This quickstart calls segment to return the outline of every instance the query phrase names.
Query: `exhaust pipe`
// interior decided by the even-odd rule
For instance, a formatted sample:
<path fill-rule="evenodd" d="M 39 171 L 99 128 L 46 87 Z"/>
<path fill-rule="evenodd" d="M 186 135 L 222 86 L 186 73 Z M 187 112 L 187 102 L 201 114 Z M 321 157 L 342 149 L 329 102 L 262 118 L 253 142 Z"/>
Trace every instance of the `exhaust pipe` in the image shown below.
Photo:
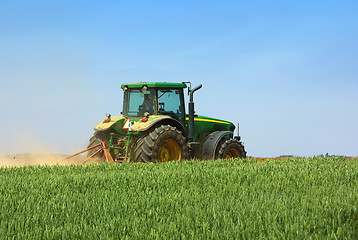
<path fill-rule="evenodd" d="M 189 89 L 190 96 L 189 103 L 189 142 L 192 142 L 194 138 L 194 113 L 195 115 L 194 106 L 193 95 L 195 91 L 199 90 L 202 86 L 202 84 L 201 84 L 193 89 Z"/>

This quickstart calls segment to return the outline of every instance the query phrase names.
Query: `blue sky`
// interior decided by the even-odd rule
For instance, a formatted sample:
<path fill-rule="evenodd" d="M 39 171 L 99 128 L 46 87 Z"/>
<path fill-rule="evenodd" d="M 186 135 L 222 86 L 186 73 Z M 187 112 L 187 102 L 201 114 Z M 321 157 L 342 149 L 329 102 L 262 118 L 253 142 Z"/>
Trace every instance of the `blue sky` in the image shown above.
<path fill-rule="evenodd" d="M 45 1 L 41 0 L 17 1 L 0 1 L 0 153 L 12 154 L 40 151 L 58 152 L 68 154 L 84 148 L 92 134 L 94 125 L 105 117 L 107 111 L 118 116 L 122 107 L 122 92 L 119 85 L 126 82 L 153 81 L 181 82 L 190 80 L 194 85 L 203 84 L 203 88 L 195 95 L 196 113 L 240 123 L 240 133 L 249 156 L 275 156 L 286 154 L 301 156 L 312 156 L 326 153 L 358 156 L 358 13 L 358 1 L 304 1 L 226 1 Z"/>

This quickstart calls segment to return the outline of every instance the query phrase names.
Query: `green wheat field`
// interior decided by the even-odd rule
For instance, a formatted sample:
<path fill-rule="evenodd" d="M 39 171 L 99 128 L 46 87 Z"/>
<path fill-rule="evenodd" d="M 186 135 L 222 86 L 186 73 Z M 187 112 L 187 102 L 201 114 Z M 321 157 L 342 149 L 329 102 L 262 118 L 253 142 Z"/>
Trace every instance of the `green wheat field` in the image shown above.
<path fill-rule="evenodd" d="M 207 161 L 191 161 L 156 164 L 113 164 L 56 166 L 0 167 L 0 239 L 358 239 L 358 159 L 347 160 L 343 157 L 315 157 L 313 158 L 290 158 L 260 162 L 254 159 L 242 159 Z"/>

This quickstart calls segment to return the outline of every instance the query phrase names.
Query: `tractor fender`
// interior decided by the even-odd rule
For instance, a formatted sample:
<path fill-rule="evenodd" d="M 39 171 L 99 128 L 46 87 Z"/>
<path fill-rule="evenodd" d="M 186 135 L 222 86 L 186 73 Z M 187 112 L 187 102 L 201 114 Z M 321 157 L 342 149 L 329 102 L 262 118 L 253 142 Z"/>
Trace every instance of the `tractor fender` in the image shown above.
<path fill-rule="evenodd" d="M 104 120 L 103 120 L 97 124 L 96 125 L 94 128 L 94 129 L 97 133 L 99 131 L 103 131 L 107 130 L 114 125 L 119 121 L 123 119 L 125 119 L 125 117 L 121 116 L 115 116 L 111 118 L 109 122 L 108 122 Z"/>
<path fill-rule="evenodd" d="M 203 145 L 202 152 L 202 158 L 205 160 L 214 160 L 215 158 L 215 153 L 219 143 L 221 139 L 228 135 L 230 135 L 230 137 L 233 137 L 233 132 L 231 131 L 217 131 L 208 135 Z"/>
<path fill-rule="evenodd" d="M 140 121 L 133 124 L 131 130 L 134 131 L 138 131 L 142 132 L 147 130 L 156 125 L 170 125 L 177 128 L 180 132 L 181 131 L 184 137 L 187 137 L 187 133 L 185 129 L 181 123 L 177 120 L 173 118 L 166 116 L 160 116 L 160 117 L 147 122 L 142 122 Z"/>

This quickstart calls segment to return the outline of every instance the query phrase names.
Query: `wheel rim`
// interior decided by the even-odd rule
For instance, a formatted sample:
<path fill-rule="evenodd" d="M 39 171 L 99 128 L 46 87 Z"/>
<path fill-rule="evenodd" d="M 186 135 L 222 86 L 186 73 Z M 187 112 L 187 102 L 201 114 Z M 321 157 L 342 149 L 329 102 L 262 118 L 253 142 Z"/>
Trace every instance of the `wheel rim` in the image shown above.
<path fill-rule="evenodd" d="M 158 157 L 158 161 L 161 162 L 165 162 L 172 161 L 176 160 L 181 161 L 181 153 L 179 145 L 175 140 L 171 139 L 166 139 L 159 148 Z"/>
<path fill-rule="evenodd" d="M 225 157 L 227 158 L 225 159 L 235 158 L 239 158 L 240 156 L 239 151 L 237 149 L 233 148 L 232 148 L 231 149 L 230 148 L 228 152 L 227 152 Z"/>

